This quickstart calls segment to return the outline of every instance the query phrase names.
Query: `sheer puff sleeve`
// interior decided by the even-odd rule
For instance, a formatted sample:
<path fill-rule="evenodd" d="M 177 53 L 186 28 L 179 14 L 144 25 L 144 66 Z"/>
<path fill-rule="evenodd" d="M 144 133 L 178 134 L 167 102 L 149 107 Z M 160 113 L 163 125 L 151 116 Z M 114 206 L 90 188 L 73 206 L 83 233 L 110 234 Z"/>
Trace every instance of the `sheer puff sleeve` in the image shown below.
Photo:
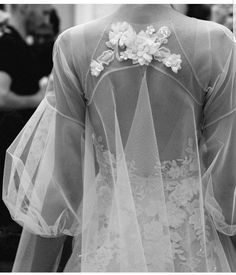
<path fill-rule="evenodd" d="M 206 187 L 206 191 L 205 198 L 206 208 L 210 214 L 216 226 L 217 230 L 227 235 L 236 235 L 236 199 L 235 195 L 236 185 L 236 79 L 235 75 L 236 57 L 236 45 L 232 33 L 224 27 L 217 27 L 212 34 L 212 68 L 211 75 L 215 78 L 210 87 L 206 95 L 206 100 L 204 108 L 204 122 L 203 133 L 207 150 L 206 158 L 207 168 L 203 177 L 203 183 Z"/>
<path fill-rule="evenodd" d="M 80 215 L 82 194 L 82 168 L 84 127 L 85 111 L 85 104 L 82 89 L 79 78 L 75 72 L 71 56 L 71 40 L 68 31 L 59 36 L 55 43 L 53 57 L 54 66 L 46 93 L 45 97 L 31 118 L 9 148 L 6 153 L 3 187 L 3 199 L 10 212 L 12 218 L 30 232 L 39 235 L 46 237 L 55 237 L 63 234 L 70 235 L 75 235 L 80 233 L 81 223 Z"/>

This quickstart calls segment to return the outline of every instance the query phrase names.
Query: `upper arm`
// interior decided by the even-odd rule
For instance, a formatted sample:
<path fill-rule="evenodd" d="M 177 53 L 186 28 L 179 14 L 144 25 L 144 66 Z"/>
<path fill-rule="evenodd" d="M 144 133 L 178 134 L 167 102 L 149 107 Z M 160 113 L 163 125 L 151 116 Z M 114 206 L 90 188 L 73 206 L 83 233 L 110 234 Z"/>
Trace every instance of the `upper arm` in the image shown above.
<path fill-rule="evenodd" d="M 235 205 L 236 175 L 234 166 L 236 162 L 236 81 L 236 45 L 233 39 L 231 32 L 225 28 L 220 26 L 212 31 L 212 59 L 211 74 L 212 84 L 206 94 L 204 107 L 203 110 L 204 114 L 203 135 L 207 150 L 204 158 L 207 170 L 204 175 L 207 182 L 204 184 L 207 188 L 205 199 L 206 207 L 212 216 L 218 230 L 223 233 L 228 235 L 232 235 L 236 233 L 236 216 Z"/>
<path fill-rule="evenodd" d="M 212 31 L 211 38 L 211 46 L 212 44 L 211 53 L 212 57 L 211 74 L 211 79 L 209 83 L 208 90 L 205 101 L 204 110 L 205 126 L 211 125 L 213 123 L 217 121 L 226 115 L 231 113 L 236 107 L 236 95 L 235 91 L 236 83 L 236 45 L 233 39 L 233 34 L 228 30 L 222 26 L 217 28 Z"/>
<path fill-rule="evenodd" d="M 231 59 L 233 58 L 232 53 L 232 51 L 234 47 L 234 39 L 233 34 L 230 30 L 223 26 L 212 22 L 212 26 L 210 32 L 210 41 L 211 63 L 211 77 L 209 85 L 209 87 L 214 88 L 215 85 L 220 75 L 225 72 L 227 63 L 231 57 Z"/>
<path fill-rule="evenodd" d="M 53 86 L 55 93 L 57 108 L 60 112 L 67 116 L 72 118 L 83 124 L 85 117 L 85 108 L 84 93 L 81 81 L 80 75 L 74 66 L 71 49 L 72 38 L 69 31 L 66 32 L 58 38 L 54 45 L 53 62 L 54 64 L 52 74 L 53 72 Z"/>

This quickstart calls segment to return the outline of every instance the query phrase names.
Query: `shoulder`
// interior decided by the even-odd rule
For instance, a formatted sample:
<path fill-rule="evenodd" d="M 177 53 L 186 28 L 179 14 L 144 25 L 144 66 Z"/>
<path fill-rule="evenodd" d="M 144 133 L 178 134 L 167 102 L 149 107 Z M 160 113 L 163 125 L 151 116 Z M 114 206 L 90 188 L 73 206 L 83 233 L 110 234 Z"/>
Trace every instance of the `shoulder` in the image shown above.
<path fill-rule="evenodd" d="M 234 42 L 233 35 L 231 31 L 224 26 L 214 22 L 205 20 L 202 20 L 185 16 L 179 16 L 176 25 L 178 30 L 177 35 L 180 39 L 182 46 L 187 57 L 193 68 L 202 87 L 207 88 L 209 84 L 209 80 L 214 82 L 217 76 L 222 70 L 231 54 Z"/>
<path fill-rule="evenodd" d="M 177 19 L 175 22 L 176 28 L 177 26 L 180 31 L 180 33 L 182 33 L 186 34 L 186 38 L 189 38 L 195 34 L 193 33 L 197 33 L 197 37 L 199 38 L 203 37 L 203 38 L 207 37 L 207 36 L 213 40 L 218 41 L 223 39 L 224 40 L 232 43 L 233 39 L 234 41 L 234 36 L 232 32 L 226 27 L 218 23 L 211 21 L 198 19 L 186 16 L 186 15 L 181 14 L 176 17 Z"/>
<path fill-rule="evenodd" d="M 209 29 L 212 35 L 213 35 L 217 38 L 226 38 L 232 40 L 233 40 L 233 34 L 228 28 L 221 24 L 215 22 L 209 21 L 207 21 L 207 23 L 209 27 Z"/>
<path fill-rule="evenodd" d="M 228 59 L 232 57 L 232 52 L 235 46 L 235 39 L 233 33 L 226 27 L 220 24 L 213 22 L 208 22 L 208 26 L 210 41 L 210 47 L 212 59 L 212 65 L 215 69 L 219 68 L 220 72 L 223 69 Z"/>
<path fill-rule="evenodd" d="M 210 40 L 211 40 L 211 45 L 213 46 L 219 44 L 220 44 L 221 49 L 227 50 L 227 48 L 232 48 L 235 39 L 233 33 L 226 27 L 225 26 L 215 22 L 210 21 L 198 20 L 198 26 L 199 24 L 198 31 L 203 35 L 208 35 Z"/>
<path fill-rule="evenodd" d="M 208 60 L 207 64 L 209 68 L 208 73 L 210 74 L 209 78 L 208 87 L 213 87 L 220 74 L 225 70 L 225 66 L 230 63 L 227 62 L 232 58 L 233 50 L 235 46 L 234 37 L 233 33 L 226 27 L 222 25 L 215 22 L 209 21 L 198 20 L 198 31 L 199 33 L 198 38 L 200 43 L 197 44 L 201 47 L 202 58 L 201 57 L 199 62 L 203 62 L 204 65 L 204 60 Z M 205 74 L 207 75 L 207 71 Z"/>
<path fill-rule="evenodd" d="M 58 49 L 63 52 L 67 60 L 71 60 L 75 67 L 79 70 L 79 68 L 83 71 L 88 69 L 91 57 L 98 44 L 109 21 L 109 16 L 101 18 L 91 21 L 87 23 L 75 26 L 68 29 L 64 31 L 59 35 L 55 44 L 54 48 Z"/>
<path fill-rule="evenodd" d="M 195 41 L 195 54 L 197 53 L 201 54 L 203 58 L 210 58 L 213 65 L 222 66 L 226 61 L 230 55 L 235 44 L 235 39 L 233 33 L 226 27 L 216 22 L 196 19 L 196 27 L 195 34 L 196 32 Z"/>
<path fill-rule="evenodd" d="M 78 38 L 84 38 L 81 36 L 86 36 L 86 38 L 91 37 L 93 37 L 100 34 L 104 29 L 109 20 L 109 17 L 111 16 L 106 16 L 108 17 L 105 17 L 90 21 L 86 23 L 78 25 L 75 26 L 67 29 L 61 33 L 58 37 L 59 40 L 69 39 L 70 40 L 75 40 Z"/>
<path fill-rule="evenodd" d="M 98 41 L 102 34 L 105 28 L 109 21 L 110 16 L 105 17 L 90 21 L 86 23 L 75 26 L 68 29 L 64 31 L 58 36 L 57 43 L 61 45 L 66 45 L 66 46 L 70 45 L 73 47 L 79 46 L 80 52 L 82 48 L 86 48 L 86 51 L 88 51 L 90 47 L 92 48 L 96 46 L 96 42 Z"/>

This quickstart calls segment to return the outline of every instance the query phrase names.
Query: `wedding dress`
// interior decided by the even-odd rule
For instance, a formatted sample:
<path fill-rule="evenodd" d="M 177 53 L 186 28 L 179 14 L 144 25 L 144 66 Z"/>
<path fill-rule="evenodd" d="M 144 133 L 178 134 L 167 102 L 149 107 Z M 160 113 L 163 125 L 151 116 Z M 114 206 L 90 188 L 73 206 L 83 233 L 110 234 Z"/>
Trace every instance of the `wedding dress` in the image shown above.
<path fill-rule="evenodd" d="M 217 232 L 221 232 L 230 241 L 228 236 L 236 234 L 235 192 L 236 176 L 236 140 L 235 46 L 231 32 L 224 27 L 214 23 L 176 15 L 174 19 L 166 18 L 147 24 L 139 24 L 126 20 L 118 21 L 115 16 L 109 16 L 87 24 L 71 28 L 59 36 L 54 47 L 54 69 L 45 98 L 29 121 L 8 150 L 6 156 L 3 198 L 14 220 L 23 226 L 29 237 L 22 236 L 16 259 L 17 265 L 30 265 L 34 247 L 33 236 L 54 237 L 64 235 L 74 236 L 72 254 L 64 271 L 88 271 L 99 272 L 120 271 L 201 272 L 230 271 L 230 263 Z"/>

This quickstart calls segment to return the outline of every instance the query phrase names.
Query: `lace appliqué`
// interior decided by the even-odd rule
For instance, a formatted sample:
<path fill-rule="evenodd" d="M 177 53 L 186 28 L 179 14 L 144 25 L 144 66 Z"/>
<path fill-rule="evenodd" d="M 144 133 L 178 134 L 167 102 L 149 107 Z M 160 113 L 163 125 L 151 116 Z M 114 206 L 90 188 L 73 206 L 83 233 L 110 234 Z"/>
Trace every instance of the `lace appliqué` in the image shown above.
<path fill-rule="evenodd" d="M 94 76 L 99 76 L 100 73 L 103 69 L 104 71 L 104 65 L 108 65 L 113 61 L 114 57 L 114 52 L 110 50 L 106 50 L 108 51 L 104 51 L 97 59 L 97 61 L 93 59 L 90 65 L 91 70 L 91 74 Z"/>
<path fill-rule="evenodd" d="M 213 228 L 211 224 L 211 220 L 206 213 L 202 213 L 200 193 L 199 168 L 196 154 L 193 148 L 193 140 L 189 138 L 185 153 L 185 157 L 181 159 L 163 161 L 160 165 L 156 165 L 156 169 L 161 170 L 148 177 L 142 177 L 137 174 L 137 169 L 134 161 L 126 161 L 132 195 L 142 243 L 142 247 L 148 271 L 180 271 L 184 272 L 201 271 L 215 271 L 219 270 L 219 254 L 215 247 L 219 246 L 215 237 L 212 237 L 213 233 Z M 96 189 L 98 200 L 97 209 L 98 213 L 99 225 L 97 238 L 98 242 L 96 250 L 85 258 L 84 264 L 86 267 L 84 271 L 120 271 L 120 262 L 125 262 L 127 260 L 121 245 L 121 237 L 116 218 L 114 203 L 114 189 L 113 182 L 117 179 L 114 179 L 120 158 L 116 159 L 114 155 L 104 148 L 101 137 L 97 138 L 93 137 L 100 170 L 97 177 L 97 185 Z M 127 231 L 123 232 L 130 241 L 130 248 L 139 241 L 132 237 L 132 231 L 127 229 L 132 226 L 129 220 L 129 211 L 127 207 L 127 212 L 122 219 L 122 224 L 126 224 Z M 131 266 L 137 265 L 137 271 L 141 271 L 137 262 Z"/>
<path fill-rule="evenodd" d="M 153 26 L 148 26 L 145 31 L 142 30 L 138 33 L 134 30 L 132 26 L 126 22 L 119 22 L 111 25 L 111 29 L 109 33 L 109 41 L 106 42 L 106 46 L 112 50 L 104 51 L 100 57 L 96 60 L 92 60 L 90 65 L 91 73 L 92 75 L 97 77 L 102 72 L 104 68 L 104 64 L 107 65 L 116 57 L 118 61 L 128 60 L 128 59 L 132 60 L 132 64 L 147 65 L 154 59 L 158 61 L 163 63 L 166 67 L 170 67 L 175 74 L 181 69 L 181 64 L 182 62 L 180 54 L 172 54 L 168 48 L 162 46 L 162 44 L 166 44 L 168 42 L 168 38 L 171 34 L 170 29 L 166 26 L 161 27 L 157 32 Z M 104 63 L 104 59 L 109 61 L 105 62 Z"/>
<path fill-rule="evenodd" d="M 217 270 L 217 261 L 220 262 L 214 247 L 219 246 L 211 235 L 212 235 L 213 229 L 208 215 L 201 206 L 201 200 L 200 195 L 201 189 L 199 177 L 199 167 L 196 154 L 193 148 L 193 140 L 190 138 L 187 145 L 185 158 L 181 159 L 165 161 L 162 164 L 162 174 L 164 182 L 165 194 L 170 233 L 172 248 L 176 270 L 189 272 L 196 271 L 202 271 L 207 270 L 213 272 Z"/>

